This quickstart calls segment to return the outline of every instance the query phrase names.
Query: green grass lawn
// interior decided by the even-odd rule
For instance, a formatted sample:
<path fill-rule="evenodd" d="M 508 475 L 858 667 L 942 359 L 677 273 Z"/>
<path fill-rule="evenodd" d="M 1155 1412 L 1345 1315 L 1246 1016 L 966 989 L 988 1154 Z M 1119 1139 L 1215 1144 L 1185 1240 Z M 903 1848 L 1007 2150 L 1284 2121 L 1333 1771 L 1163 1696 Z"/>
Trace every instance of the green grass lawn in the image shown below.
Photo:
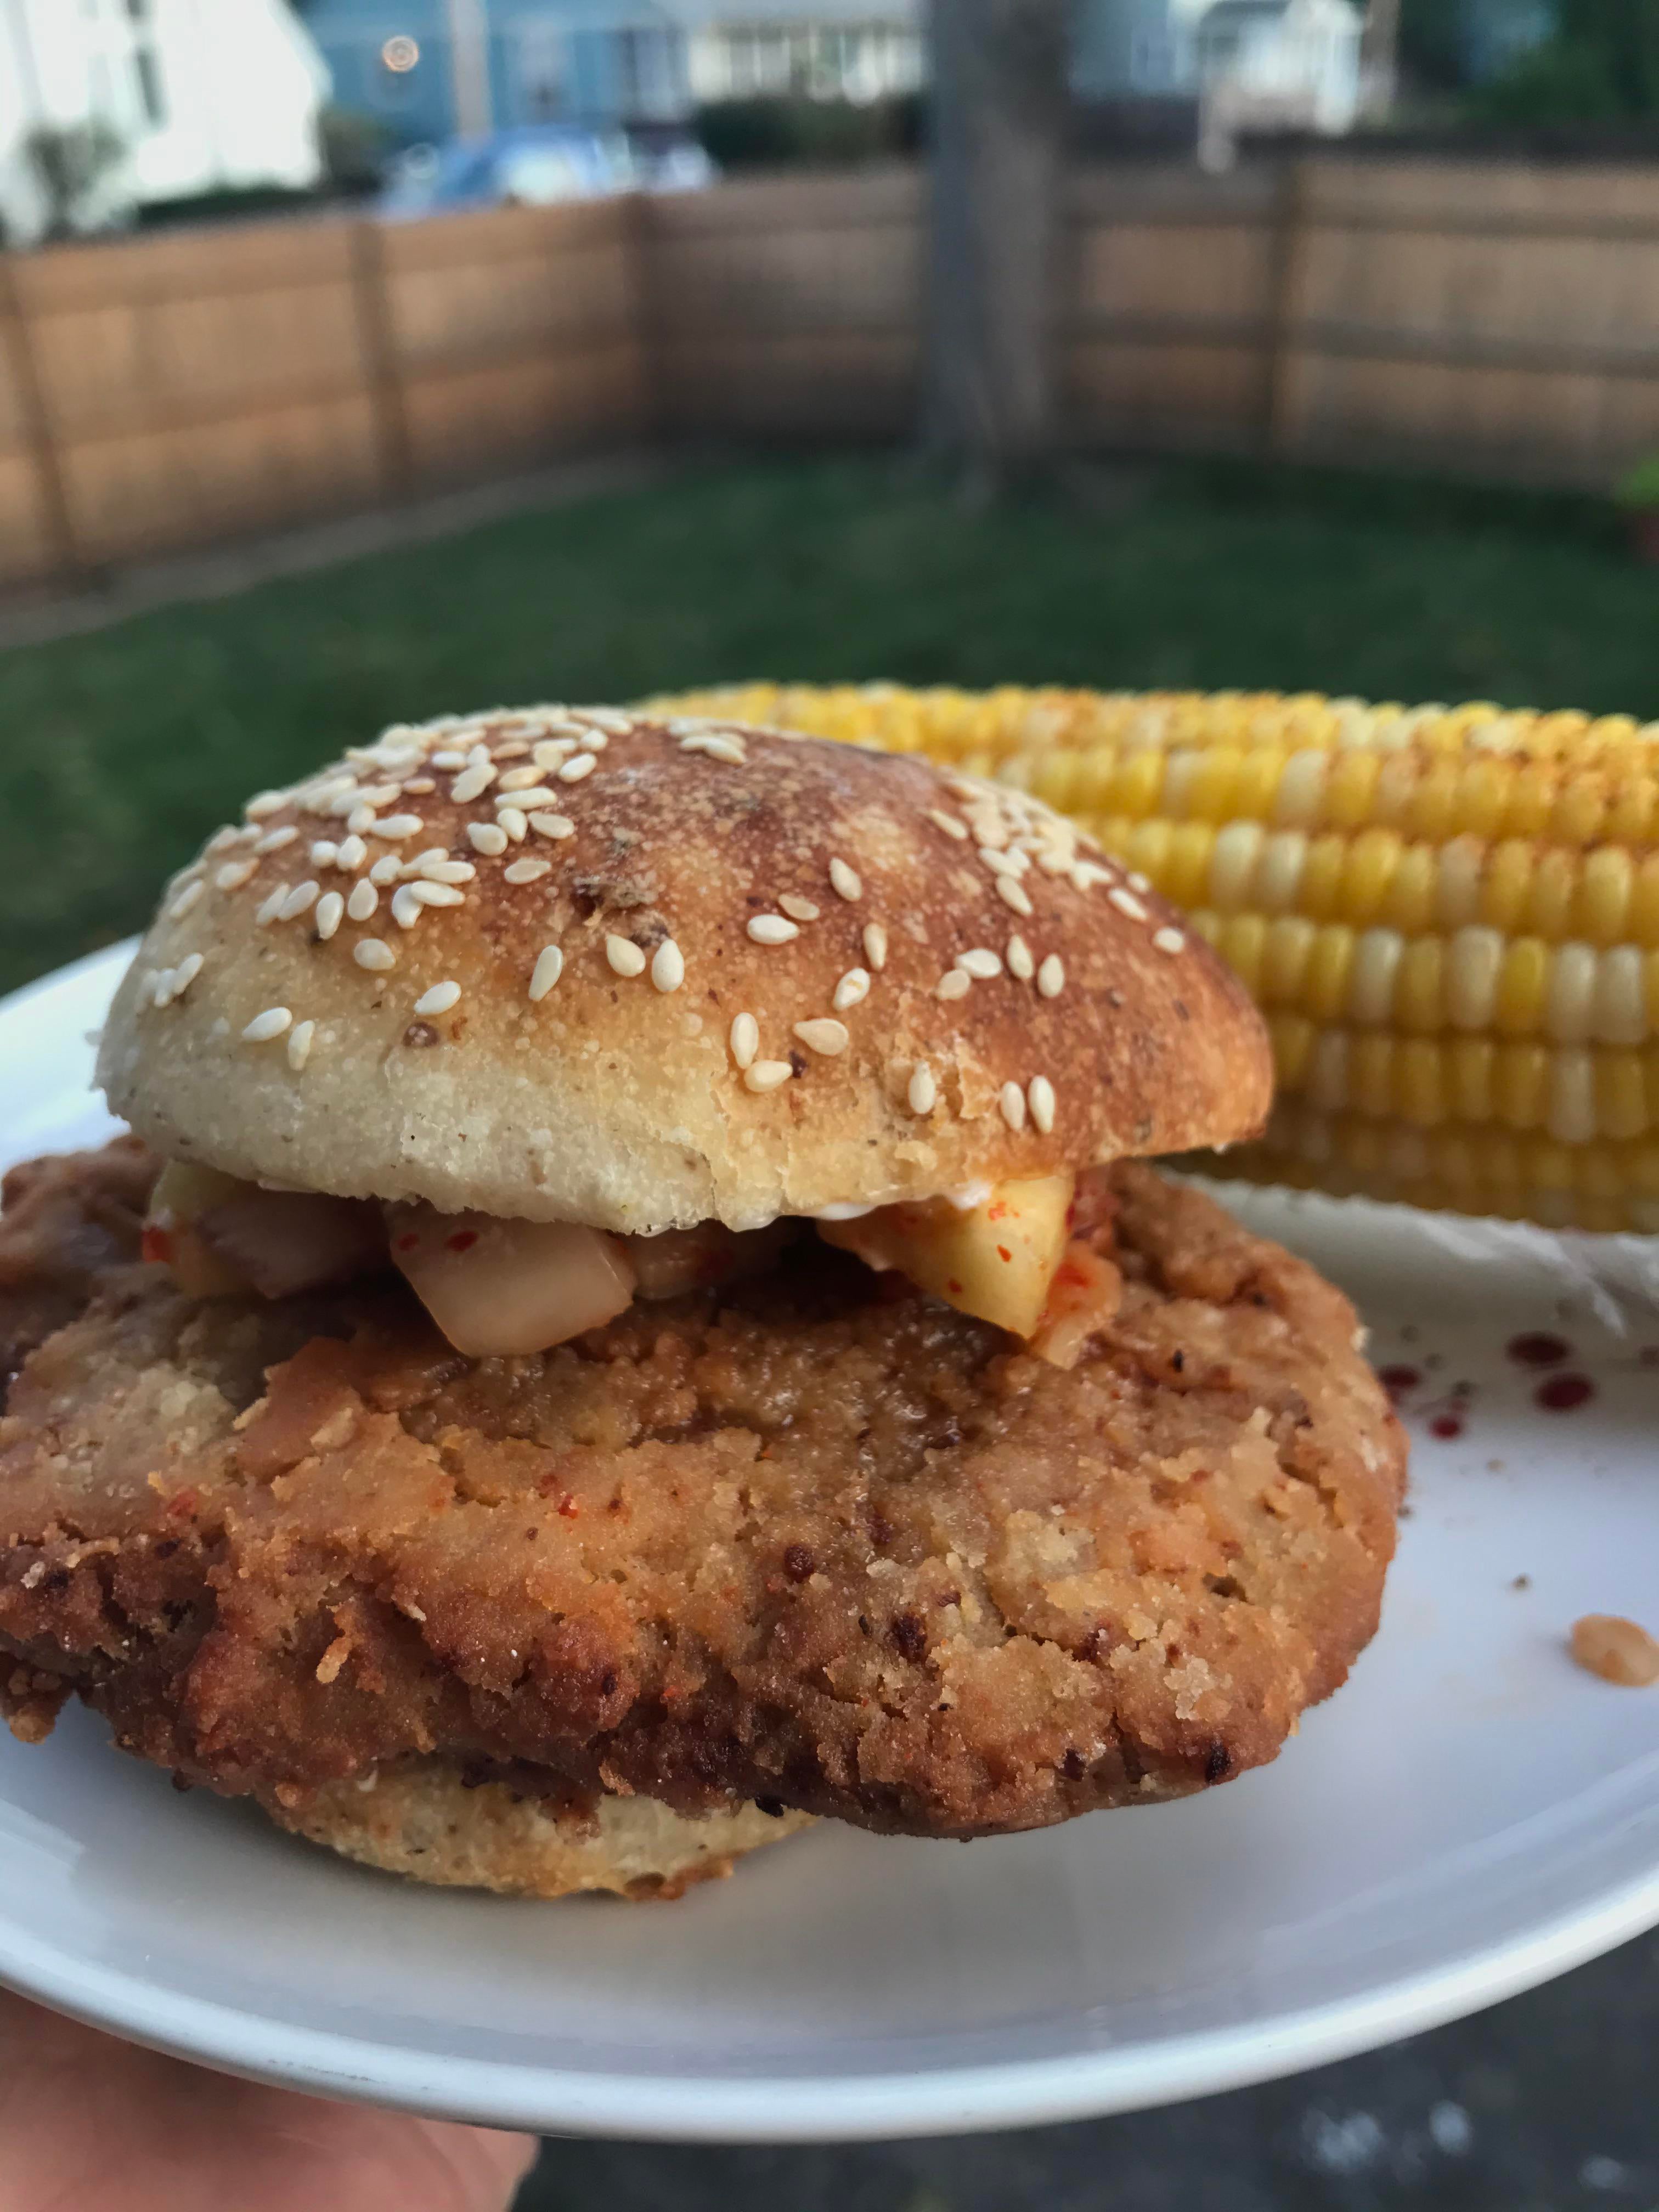
<path fill-rule="evenodd" d="M 1109 687 L 1250 686 L 1415 699 L 1478 697 L 1659 715 L 1659 574 L 1631 566 L 1600 507 L 1570 497 L 1486 493 L 1238 465 L 1174 465 L 1093 482 L 1093 491 L 973 514 L 890 461 L 841 459 L 755 462 L 493 524 L 465 537 L 371 557 L 216 602 L 163 609 L 95 634 L 0 654 L 0 981 L 8 988 L 141 925 L 161 878 L 254 787 L 289 776 L 393 719 L 520 699 L 621 699 L 654 688 L 753 675 L 935 682 L 1060 681 Z"/>

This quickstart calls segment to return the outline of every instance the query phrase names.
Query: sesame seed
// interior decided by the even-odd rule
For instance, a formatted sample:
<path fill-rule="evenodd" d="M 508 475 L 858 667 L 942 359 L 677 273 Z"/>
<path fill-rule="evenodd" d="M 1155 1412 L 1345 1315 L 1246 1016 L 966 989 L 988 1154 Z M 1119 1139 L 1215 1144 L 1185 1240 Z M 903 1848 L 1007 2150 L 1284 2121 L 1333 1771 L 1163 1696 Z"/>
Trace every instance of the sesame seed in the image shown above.
<path fill-rule="evenodd" d="M 277 919 L 290 888 L 283 882 L 275 886 L 256 910 L 254 920 L 257 927 L 267 927 Z"/>
<path fill-rule="evenodd" d="M 292 921 L 309 911 L 318 900 L 320 886 L 315 880 L 308 879 L 295 886 L 284 898 L 279 910 L 279 919 L 284 921 Z"/>
<path fill-rule="evenodd" d="M 495 824 L 471 823 L 467 825 L 466 834 L 472 847 L 479 854 L 495 858 L 506 851 L 508 842 L 506 831 Z"/>
<path fill-rule="evenodd" d="M 401 864 L 395 854 L 386 854 L 378 859 L 368 872 L 368 880 L 375 885 L 385 888 L 398 881 L 402 872 Z"/>
<path fill-rule="evenodd" d="M 527 827 L 526 814 L 518 807 L 502 806 L 497 813 L 497 824 L 513 842 L 520 843 L 525 841 Z"/>
<path fill-rule="evenodd" d="M 550 945 L 541 951 L 534 965 L 530 981 L 528 995 L 532 1002 L 538 1002 L 550 992 L 558 981 L 562 970 L 563 955 L 560 946 Z"/>
<path fill-rule="evenodd" d="M 241 1033 L 244 1041 L 258 1043 L 270 1041 L 282 1035 L 290 1027 L 293 1018 L 290 1010 L 285 1006 L 275 1006 L 262 1012 L 247 1023 Z"/>
<path fill-rule="evenodd" d="M 525 857 L 512 863 L 502 871 L 503 880 L 514 885 L 532 883 L 550 872 L 552 864 L 544 859 Z"/>
<path fill-rule="evenodd" d="M 1046 999 L 1054 999 L 1060 994 L 1064 987 L 1065 976 L 1063 963 L 1059 955 L 1051 953 L 1043 959 L 1036 972 L 1036 983 L 1038 993 Z"/>
<path fill-rule="evenodd" d="M 608 933 L 604 942 L 607 961 L 614 972 L 625 978 L 636 977 L 643 972 L 647 964 L 645 953 L 630 940 L 615 933 Z"/>
<path fill-rule="evenodd" d="M 541 781 L 542 770 L 533 763 L 528 766 L 514 768 L 501 774 L 499 781 L 499 790 L 503 793 L 528 791 Z"/>
<path fill-rule="evenodd" d="M 888 938 L 886 930 L 881 923 L 873 921 L 866 926 L 862 934 L 862 943 L 870 968 L 878 973 L 885 968 L 888 949 Z"/>
<path fill-rule="evenodd" d="M 828 871 L 832 887 L 842 898 L 849 902 L 856 901 L 862 896 L 862 879 L 854 869 L 837 856 L 830 860 Z"/>
<path fill-rule="evenodd" d="M 416 896 L 416 888 L 412 885 L 403 885 L 394 891 L 390 904 L 392 917 L 398 927 L 405 930 L 412 928 L 419 920 L 423 910 L 422 903 Z"/>
<path fill-rule="evenodd" d="M 1126 879 L 1132 891 L 1144 895 L 1151 893 L 1152 886 L 1148 878 L 1143 873 L 1137 872 L 1130 872 Z"/>
<path fill-rule="evenodd" d="M 1099 884 L 1109 884 L 1113 880 L 1113 871 L 1109 867 L 1094 861 L 1078 861 L 1070 868 L 1069 876 L 1073 887 L 1080 891 L 1086 891 Z"/>
<path fill-rule="evenodd" d="M 920 1063 L 912 1070 L 907 1088 L 907 1099 L 911 1111 L 919 1116 L 927 1116 L 932 1113 L 937 1102 L 937 1084 L 931 1070 L 925 1063 Z"/>
<path fill-rule="evenodd" d="M 685 752 L 700 754 L 737 766 L 747 765 L 746 751 L 739 740 L 722 733 L 696 733 L 680 738 L 680 750 Z"/>
<path fill-rule="evenodd" d="M 652 982 L 659 992 L 668 994 L 678 990 L 684 982 L 685 972 L 684 959 L 678 945 L 672 938 L 667 938 L 659 945 L 652 960 L 650 970 Z"/>
<path fill-rule="evenodd" d="M 576 709 L 583 720 L 605 731 L 621 735 L 629 734 L 635 726 L 635 717 L 622 710 L 595 706 Z"/>
<path fill-rule="evenodd" d="M 279 811 L 288 801 L 288 794 L 280 790 L 267 790 L 258 793 L 246 802 L 244 811 L 248 819 L 256 821 Z"/>
<path fill-rule="evenodd" d="M 1046 1135 L 1053 1131 L 1055 1107 L 1055 1093 L 1049 1079 L 1039 1074 L 1032 1079 L 1028 1087 L 1028 1099 L 1030 1121 L 1040 1133 Z"/>
<path fill-rule="evenodd" d="M 387 817 L 373 824 L 373 834 L 385 842 L 402 842 L 421 831 L 424 825 L 420 817 L 408 813 Z"/>
<path fill-rule="evenodd" d="M 978 849 L 978 856 L 983 864 L 995 874 L 1018 878 L 1025 873 L 1030 861 L 1022 852 L 981 845 Z"/>
<path fill-rule="evenodd" d="M 289 1065 L 295 1073 L 303 1069 L 309 1057 L 315 1032 L 315 1022 L 308 1019 L 299 1023 L 289 1034 L 286 1048 Z"/>
<path fill-rule="evenodd" d="M 777 1088 L 788 1080 L 793 1071 L 789 1062 L 777 1060 L 757 1060 L 746 1068 L 744 1078 L 745 1087 L 751 1092 L 768 1092 Z"/>
<path fill-rule="evenodd" d="M 413 1012 L 417 1018 L 448 1012 L 461 998 L 461 987 L 454 980 L 444 980 L 431 987 L 415 1003 Z"/>
<path fill-rule="evenodd" d="M 538 769 L 544 775 L 555 773 L 568 754 L 575 749 L 576 740 L 570 736 L 542 740 L 532 748 L 532 757 Z"/>
<path fill-rule="evenodd" d="M 332 867 L 337 862 L 339 847 L 333 841 L 319 840 L 312 842 L 309 848 L 309 859 L 312 866 L 319 868 Z"/>
<path fill-rule="evenodd" d="M 927 809 L 926 817 L 955 840 L 965 842 L 969 834 L 966 825 L 957 818 L 937 809 Z"/>
<path fill-rule="evenodd" d="M 463 752 L 452 748 L 434 751 L 430 757 L 431 764 L 442 770 L 450 771 L 463 769 L 467 764 L 467 756 Z"/>
<path fill-rule="evenodd" d="M 378 909 L 380 893 L 372 881 L 363 880 L 355 884 L 345 903 L 345 912 L 353 921 L 361 922 L 371 918 Z"/>
<path fill-rule="evenodd" d="M 1185 939 L 1181 930 L 1167 926 L 1158 929 L 1152 939 L 1153 946 L 1162 952 L 1172 955 L 1181 952 L 1184 949 Z"/>
<path fill-rule="evenodd" d="M 1024 1129 L 1027 1114 L 1025 1094 L 1018 1085 L 1010 1080 L 1002 1086 L 999 1097 L 1000 1109 L 1006 1124 L 1012 1130 L 1017 1133 Z"/>
<path fill-rule="evenodd" d="M 331 939 L 337 930 L 345 911 L 345 902 L 339 892 L 331 890 L 322 895 L 318 901 L 313 918 L 317 936 L 323 940 Z"/>
<path fill-rule="evenodd" d="M 1003 969 L 1003 962 L 1000 956 L 989 948 L 975 948 L 957 955 L 957 965 L 976 981 L 991 980 L 1000 976 Z"/>
<path fill-rule="evenodd" d="M 737 1015 L 730 1026 L 729 1044 L 732 1057 L 740 1070 L 748 1071 L 754 1063 L 759 1050 L 759 1030 L 755 1016 L 745 1012 Z"/>
<path fill-rule="evenodd" d="M 237 828 L 227 825 L 216 830 L 207 842 L 204 849 L 204 856 L 215 854 L 241 841 L 241 833 Z"/>
<path fill-rule="evenodd" d="M 564 763 L 557 771 L 558 780 L 565 784 L 573 784 L 581 781 L 592 772 L 598 764 L 597 756 L 590 750 L 576 754 Z"/>
<path fill-rule="evenodd" d="M 793 1034 L 812 1051 L 826 1056 L 838 1055 L 845 1050 L 849 1041 L 849 1032 L 842 1022 L 829 1018 L 814 1018 L 793 1024 Z"/>
<path fill-rule="evenodd" d="M 810 900 L 794 894 L 786 894 L 780 897 L 779 903 L 786 914 L 799 922 L 809 923 L 820 918 L 821 909 L 816 903 Z"/>
<path fill-rule="evenodd" d="M 1133 892 L 1121 887 L 1115 887 L 1108 892 L 1109 900 L 1118 910 L 1134 921 L 1146 922 L 1149 918 L 1147 910 Z"/>
<path fill-rule="evenodd" d="M 1030 981 L 1035 974 L 1035 960 L 1029 946 L 1022 935 L 1016 933 L 1009 939 L 1006 955 L 1008 971 L 1019 981 Z"/>
<path fill-rule="evenodd" d="M 527 817 L 529 826 L 541 836 L 555 842 L 568 839 L 575 834 L 575 824 L 568 817 L 538 810 Z"/>
<path fill-rule="evenodd" d="M 217 871 L 215 878 L 216 886 L 221 890 L 228 891 L 239 889 L 247 882 L 256 871 L 257 862 L 250 858 L 226 864 Z"/>
<path fill-rule="evenodd" d="M 796 923 L 775 914 L 763 914 L 752 917 L 747 924 L 747 933 L 751 940 L 765 945 L 779 945 L 799 937 L 799 931 Z"/>
<path fill-rule="evenodd" d="M 199 951 L 191 951 L 172 970 L 171 988 L 173 997 L 181 996 L 201 971 L 204 965 L 204 955 Z"/>
<path fill-rule="evenodd" d="M 356 803 L 354 796 L 354 802 L 347 811 L 347 825 L 349 832 L 359 836 L 377 829 L 375 811 L 366 805 Z"/>
<path fill-rule="evenodd" d="M 426 880 L 450 885 L 462 884 L 476 880 L 477 870 L 471 863 L 451 859 L 440 848 L 433 854 L 423 855 L 415 866 L 419 875 Z"/>
<path fill-rule="evenodd" d="M 466 768 L 452 783 L 450 795 L 455 804 L 465 805 L 476 800 L 496 780 L 497 771 L 493 764 L 487 763 L 477 766 Z M 534 774 L 527 780 L 534 781 Z"/>
<path fill-rule="evenodd" d="M 969 972 L 958 966 L 947 971 L 941 978 L 935 988 L 935 997 L 943 1001 L 953 1001 L 965 997 L 971 988 L 973 978 Z"/>
<path fill-rule="evenodd" d="M 339 843 L 335 865 L 343 872 L 354 873 L 362 867 L 368 856 L 368 848 L 362 836 L 353 834 Z"/>
<path fill-rule="evenodd" d="M 183 888 L 171 903 L 167 910 L 169 920 L 181 920 L 190 912 L 204 894 L 204 885 L 199 877 Z"/>
<path fill-rule="evenodd" d="M 847 1011 L 862 1002 L 867 996 L 871 988 L 871 976 L 863 968 L 854 968 L 843 974 L 836 986 L 832 1002 L 837 1012 Z"/>
<path fill-rule="evenodd" d="M 438 789 L 434 780 L 427 776 L 409 779 L 404 785 L 404 794 L 414 796 L 429 796 Z"/>
<path fill-rule="evenodd" d="M 368 938 L 359 941 L 353 948 L 353 957 L 356 963 L 368 970 L 383 972 L 394 969 L 398 957 L 389 945 L 378 938 Z"/>
<path fill-rule="evenodd" d="M 495 747 L 495 757 L 497 761 L 519 759 L 528 754 L 531 749 L 528 742 L 521 738 L 512 738 L 497 744 Z"/>
<path fill-rule="evenodd" d="M 1024 918 L 1030 918 L 1034 910 L 1030 899 L 1022 885 L 1014 878 L 1006 875 L 999 875 L 994 878 L 996 890 L 1005 903 Z"/>
<path fill-rule="evenodd" d="M 361 793 L 362 802 L 377 810 L 392 804 L 401 794 L 401 785 L 395 781 L 364 788 Z"/>

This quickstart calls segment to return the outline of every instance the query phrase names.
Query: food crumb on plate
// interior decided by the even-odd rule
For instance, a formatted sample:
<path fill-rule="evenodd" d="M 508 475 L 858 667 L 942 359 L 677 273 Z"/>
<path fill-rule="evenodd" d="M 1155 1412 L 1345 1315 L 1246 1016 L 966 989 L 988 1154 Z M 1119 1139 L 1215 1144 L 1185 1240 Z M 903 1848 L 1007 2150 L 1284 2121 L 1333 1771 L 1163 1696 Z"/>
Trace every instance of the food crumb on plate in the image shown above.
<path fill-rule="evenodd" d="M 1575 1621 L 1570 1636 L 1572 1657 L 1582 1667 L 1607 1681 L 1626 1686 L 1648 1686 L 1659 1681 L 1659 1643 L 1640 1625 L 1623 1617 L 1591 1614 Z"/>

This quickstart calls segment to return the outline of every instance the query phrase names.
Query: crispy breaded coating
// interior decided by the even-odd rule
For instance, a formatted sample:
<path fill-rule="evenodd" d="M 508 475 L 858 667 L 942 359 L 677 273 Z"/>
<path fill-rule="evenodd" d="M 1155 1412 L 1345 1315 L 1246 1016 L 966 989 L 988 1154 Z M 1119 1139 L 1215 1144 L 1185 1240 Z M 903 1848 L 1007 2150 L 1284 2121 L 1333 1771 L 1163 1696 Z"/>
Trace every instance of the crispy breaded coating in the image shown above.
<path fill-rule="evenodd" d="M 416 1753 L 544 1767 L 575 1792 L 638 1792 L 690 1813 L 757 1799 L 896 1832 L 957 1837 L 1040 1826 L 1099 1807 L 1180 1796 L 1273 1758 L 1304 1707 L 1333 1691 L 1374 1630 L 1404 1472 L 1404 1438 L 1357 1348 L 1352 1308 L 1310 1269 L 1193 1192 L 1129 1165 L 1085 1178 L 1076 1228 L 1125 1278 L 1120 1310 L 1069 1373 L 1042 1364 L 1013 1340 L 805 1237 L 758 1282 L 630 1310 L 607 1328 L 539 1357 L 472 1363 L 448 1350 L 400 1285 L 376 1283 L 307 1301 L 191 1304 L 149 1269 L 110 1276 L 90 1307 L 28 1358 L 0 1426 L 0 1644 L 15 1656 L 9 1698 L 23 1729 L 39 1734 L 69 1688 L 108 1715 L 124 1746 L 222 1791 L 304 1794 Z"/>

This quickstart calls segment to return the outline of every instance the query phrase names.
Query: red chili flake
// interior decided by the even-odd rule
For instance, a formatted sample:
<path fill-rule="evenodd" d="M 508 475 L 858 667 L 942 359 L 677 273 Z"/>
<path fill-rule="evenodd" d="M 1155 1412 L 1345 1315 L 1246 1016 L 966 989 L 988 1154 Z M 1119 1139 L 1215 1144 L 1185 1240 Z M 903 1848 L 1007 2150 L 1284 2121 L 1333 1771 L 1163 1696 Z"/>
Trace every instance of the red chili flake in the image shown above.
<path fill-rule="evenodd" d="M 146 1261 L 166 1263 L 173 1257 L 173 1241 L 170 1232 L 160 1227 L 148 1226 L 143 1230 L 141 1239 L 141 1256 Z"/>
<path fill-rule="evenodd" d="M 1534 1395 L 1534 1402 L 1544 1410 L 1558 1413 L 1572 1411 L 1585 1404 L 1595 1395 L 1595 1386 L 1589 1377 L 1576 1373 L 1566 1372 L 1552 1376 L 1539 1385 Z"/>
<path fill-rule="evenodd" d="M 457 1253 L 463 1253 L 471 1249 L 478 1240 L 478 1232 L 465 1230 L 454 1233 L 446 1240 L 446 1249 Z"/>
<path fill-rule="evenodd" d="M 580 1510 L 578 1504 L 573 1496 L 568 1493 L 560 1498 L 556 1510 L 561 1516 L 573 1519 L 578 1517 Z"/>
<path fill-rule="evenodd" d="M 189 1517 L 194 1515 L 199 1504 L 198 1492 L 193 1488 L 188 1488 L 177 1493 L 169 1502 L 166 1510 L 170 1517 Z"/>
<path fill-rule="evenodd" d="M 417 1233 L 410 1232 L 400 1237 L 397 1243 L 397 1249 L 400 1251 L 409 1251 L 416 1249 L 420 1240 Z"/>
<path fill-rule="evenodd" d="M 1423 1379 L 1420 1370 L 1408 1364 L 1392 1364 L 1378 1370 L 1378 1378 L 1391 1400 L 1396 1400 L 1419 1385 Z"/>
<path fill-rule="evenodd" d="M 1541 1368 L 1559 1365 L 1571 1356 L 1571 1346 L 1559 1336 L 1545 1332 L 1530 1332 L 1518 1334 L 1510 1340 L 1505 1348 L 1506 1355 L 1513 1363 L 1525 1367 Z"/>
<path fill-rule="evenodd" d="M 947 1288 L 951 1295 L 961 1295 L 963 1286 L 958 1279 L 952 1278 L 947 1279 Z"/>
<path fill-rule="evenodd" d="M 1430 1424 L 1431 1433 L 1437 1438 L 1450 1440 L 1462 1437 L 1464 1432 L 1464 1420 L 1460 1413 L 1448 1412 L 1436 1416 Z"/>
<path fill-rule="evenodd" d="M 1012 1262 L 1012 1254 L 1009 1249 L 1003 1245 L 1000 1244 L 995 1248 L 1000 1259 L 1006 1263 Z"/>

